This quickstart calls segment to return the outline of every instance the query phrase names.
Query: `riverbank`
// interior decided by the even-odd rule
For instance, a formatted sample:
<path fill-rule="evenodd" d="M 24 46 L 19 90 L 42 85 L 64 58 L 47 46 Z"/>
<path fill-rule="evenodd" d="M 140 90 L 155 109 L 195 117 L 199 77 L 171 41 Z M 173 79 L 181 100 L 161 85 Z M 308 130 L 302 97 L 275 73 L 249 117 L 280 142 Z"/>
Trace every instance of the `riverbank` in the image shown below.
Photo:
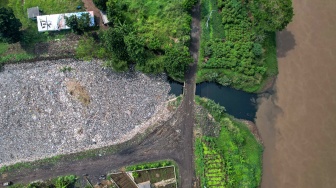
<path fill-rule="evenodd" d="M 335 127 L 336 123 L 336 73 L 336 66 L 335 62 L 336 56 L 336 38 L 334 34 L 336 30 L 335 16 L 336 4 L 334 0 L 319 2 L 313 0 L 293 1 L 295 15 L 292 21 L 284 31 L 277 33 L 277 54 L 279 65 L 279 73 L 274 88 L 275 94 L 261 99 L 258 109 L 256 122 L 264 142 L 265 148 L 263 159 L 263 169 L 262 188 L 280 188 L 284 187 L 311 188 L 321 187 L 328 188 L 335 187 L 336 160 L 335 156 L 336 150 L 336 131 Z"/>
<path fill-rule="evenodd" d="M 249 128 L 251 127 L 245 122 L 237 119 L 225 113 L 225 108 L 208 99 L 204 98 L 196 97 L 196 104 L 198 104 L 196 111 L 196 129 L 194 134 L 195 136 L 195 156 L 196 174 L 200 181 L 200 187 L 222 187 L 226 186 L 235 187 L 257 187 L 260 185 L 262 172 L 262 154 L 263 148 L 260 140 L 253 133 Z"/>
<path fill-rule="evenodd" d="M 102 61 L 83 62 L 70 59 L 62 59 L 64 60 L 46 61 L 31 63 L 5 65 L 3 70 L 0 74 L 0 95 L 2 99 L 0 103 L 0 126 L 2 130 L 0 134 L 1 143 L 7 143 L 0 146 L 0 166 L 11 164 L 23 161 L 29 161 L 57 155 L 77 152 L 123 142 L 130 139 L 137 133 L 145 130 L 156 122 L 166 120 L 172 114 L 168 112 L 166 102 L 169 98 L 168 92 L 170 88 L 164 75 L 151 77 L 137 72 L 133 73 L 115 73 L 102 67 Z"/>

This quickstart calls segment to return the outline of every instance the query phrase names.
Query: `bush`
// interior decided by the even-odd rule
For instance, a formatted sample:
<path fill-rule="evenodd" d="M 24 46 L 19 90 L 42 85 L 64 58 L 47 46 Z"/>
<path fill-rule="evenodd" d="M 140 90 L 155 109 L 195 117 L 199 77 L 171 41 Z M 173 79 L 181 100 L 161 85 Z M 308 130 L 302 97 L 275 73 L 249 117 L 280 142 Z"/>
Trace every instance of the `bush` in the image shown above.
<path fill-rule="evenodd" d="M 132 172 L 132 176 L 135 178 L 137 178 L 141 175 L 137 172 Z"/>
<path fill-rule="evenodd" d="M 253 52 L 255 56 L 261 56 L 263 53 L 262 45 L 258 43 L 254 43 L 252 51 Z"/>
<path fill-rule="evenodd" d="M 20 29 L 22 25 L 19 19 L 16 18 L 12 9 L 7 9 L 3 7 L 1 7 L 0 10 L 0 41 L 12 42 L 16 42 L 20 40 L 21 32 L 20 34 Z"/>
<path fill-rule="evenodd" d="M 183 7 L 186 11 L 190 11 L 193 7 L 198 1 L 199 0 L 184 0 L 183 3 Z"/>
<path fill-rule="evenodd" d="M 93 1 L 97 8 L 103 11 L 106 11 L 107 9 L 106 2 L 109 0 L 93 0 Z"/>
<path fill-rule="evenodd" d="M 78 34 L 83 34 L 85 30 L 89 28 L 90 26 L 90 19 L 91 21 L 90 14 L 88 13 L 81 13 L 83 14 L 79 17 L 75 16 L 77 15 L 72 15 L 68 17 L 66 16 L 65 15 L 66 25 L 71 28 L 72 31 Z"/>

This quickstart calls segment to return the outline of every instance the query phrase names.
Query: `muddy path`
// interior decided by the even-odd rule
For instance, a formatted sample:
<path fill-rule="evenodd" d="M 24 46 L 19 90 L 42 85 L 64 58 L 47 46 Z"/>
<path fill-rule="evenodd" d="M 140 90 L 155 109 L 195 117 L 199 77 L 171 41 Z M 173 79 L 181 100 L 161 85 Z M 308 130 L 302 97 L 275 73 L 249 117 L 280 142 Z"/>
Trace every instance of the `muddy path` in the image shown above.
<path fill-rule="evenodd" d="M 87 11 L 92 11 L 94 12 L 95 20 L 96 24 L 102 29 L 106 29 L 109 27 L 105 25 L 104 26 L 101 16 L 100 11 L 95 5 L 92 0 L 82 0 L 83 4 L 84 2 L 84 7 L 85 7 Z"/>
<path fill-rule="evenodd" d="M 79 160 L 72 160 L 73 157 L 69 157 L 69 160 L 64 160 L 60 161 L 55 165 L 45 165 L 35 169 L 23 169 L 0 175 L 0 182 L 11 181 L 15 183 L 28 183 L 35 180 L 43 180 L 62 175 L 73 174 L 80 176 L 84 174 L 89 174 L 92 182 L 97 183 L 99 176 L 108 172 L 114 171 L 124 166 L 142 162 L 152 161 L 166 159 L 173 159 L 179 165 L 180 183 L 179 187 L 186 188 L 194 187 L 195 183 L 195 177 L 193 161 L 193 128 L 195 123 L 194 112 L 194 98 L 196 85 L 195 80 L 198 58 L 199 41 L 200 33 L 200 6 L 196 5 L 192 11 L 192 27 L 190 53 L 194 59 L 194 63 L 190 65 L 189 69 L 186 73 L 186 78 L 184 92 L 184 98 L 180 106 L 170 120 L 158 126 L 138 142 L 137 141 L 113 154 L 92 157 Z"/>
<path fill-rule="evenodd" d="M 336 181 L 334 177 L 336 170 L 336 139 L 336 114 L 336 65 L 335 61 L 336 57 L 336 1 L 332 0 L 316 1 L 312 0 L 298 1 L 293 1 L 295 15 L 292 23 L 284 31 L 277 33 L 277 52 L 279 67 L 279 74 L 274 87 L 275 95 L 263 98 L 258 110 L 256 122 L 264 142 L 265 147 L 263 165 L 263 174 L 262 187 L 269 188 L 295 187 L 299 188 L 322 187 L 327 188 L 335 187 Z"/>

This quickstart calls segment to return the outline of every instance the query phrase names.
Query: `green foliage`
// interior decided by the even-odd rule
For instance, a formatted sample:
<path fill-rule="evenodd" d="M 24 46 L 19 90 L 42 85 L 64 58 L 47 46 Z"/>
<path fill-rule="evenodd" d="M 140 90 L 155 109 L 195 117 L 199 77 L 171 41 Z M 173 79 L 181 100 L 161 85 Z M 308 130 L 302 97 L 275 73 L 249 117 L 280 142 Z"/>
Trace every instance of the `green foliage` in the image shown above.
<path fill-rule="evenodd" d="M 263 49 L 261 44 L 255 43 L 253 45 L 252 51 L 254 54 L 254 55 L 259 57 L 260 56 L 263 54 Z"/>
<path fill-rule="evenodd" d="M 78 178 L 74 175 L 69 175 L 67 176 L 61 176 L 57 178 L 56 177 L 55 184 L 54 183 L 55 187 L 56 188 L 69 188 L 73 187 L 77 179 Z"/>
<path fill-rule="evenodd" d="M 265 46 L 265 41 L 269 41 L 272 36 L 267 32 L 268 30 L 259 25 L 251 13 L 252 9 L 258 11 L 255 7 L 260 4 L 256 2 L 264 2 L 264 0 L 247 1 L 233 0 L 208 0 L 201 1 L 202 29 L 200 54 L 197 77 L 197 82 L 206 81 L 215 81 L 223 85 L 230 85 L 235 88 L 244 90 L 250 92 L 258 91 L 269 75 L 274 75 L 276 67 L 274 64 L 274 58 L 270 59 L 270 54 L 275 54 L 275 43 L 268 43 Z M 276 6 L 277 4 L 270 3 L 278 0 L 267 1 L 268 6 Z M 292 6 L 283 1 L 283 6 L 287 8 Z M 276 16 L 277 14 L 271 15 Z"/>
<path fill-rule="evenodd" d="M 220 136 L 216 137 L 212 137 L 204 136 L 196 138 L 195 145 L 195 152 L 196 174 L 201 178 L 201 187 L 259 187 L 261 179 L 262 151 L 262 147 L 250 132 L 246 125 L 236 120 L 232 117 L 224 113 L 217 113 L 216 107 L 210 108 L 210 106 L 216 105 L 212 100 L 197 97 L 196 102 L 206 108 L 209 112 L 221 126 Z"/>
<path fill-rule="evenodd" d="M 72 15 L 68 17 L 66 16 L 65 15 L 66 25 L 71 28 L 72 31 L 78 34 L 83 34 L 85 30 L 89 28 L 90 26 L 90 14 L 88 13 L 82 13 L 80 17 L 75 16 L 77 15 Z"/>
<path fill-rule="evenodd" d="M 6 43 L 1 43 L 0 41 L 0 55 L 2 55 L 7 52 L 9 45 Z"/>
<path fill-rule="evenodd" d="M 255 1 L 250 1 L 249 6 L 251 10 L 253 17 L 253 21 L 256 27 L 261 31 L 274 32 L 283 30 L 292 20 L 293 16 L 294 16 L 292 4 L 292 0 L 253 0 Z"/>
<path fill-rule="evenodd" d="M 135 178 L 137 178 L 141 175 L 137 172 L 132 172 L 132 176 Z"/>
<path fill-rule="evenodd" d="M 92 60 L 93 58 L 106 59 L 111 58 L 110 52 L 109 54 L 107 50 L 102 44 L 101 41 L 99 41 L 95 40 L 92 36 L 88 35 L 87 35 L 81 39 L 78 44 L 78 46 L 76 49 L 76 57 L 79 58 L 86 60 Z"/>
<path fill-rule="evenodd" d="M 93 0 L 93 1 L 97 8 L 103 11 L 106 11 L 107 9 L 107 8 L 106 4 L 108 0 Z"/>
<path fill-rule="evenodd" d="M 109 67 L 116 71 L 124 71 L 128 70 L 128 65 L 127 61 L 124 61 L 119 59 L 115 57 L 112 57 L 110 61 L 105 62 L 104 66 L 107 67 Z"/>
<path fill-rule="evenodd" d="M 73 68 L 69 66 L 62 66 L 64 67 L 60 68 L 60 71 L 64 73 L 68 71 L 69 73 L 72 69 L 73 71 Z"/>
<path fill-rule="evenodd" d="M 174 164 L 173 162 L 168 160 L 163 160 L 165 161 L 160 161 L 148 163 L 144 163 L 135 165 L 129 166 L 126 167 L 126 170 L 131 171 L 141 170 L 154 168 L 158 168 L 162 167 L 171 166 Z"/>
<path fill-rule="evenodd" d="M 193 7 L 198 1 L 199 0 L 183 0 L 183 7 L 186 11 L 190 11 Z"/>
<path fill-rule="evenodd" d="M 20 53 L 4 55 L 0 56 L 0 65 L 1 63 L 12 62 L 18 62 L 26 60 L 32 59 L 36 56 L 27 53 L 26 52 Z"/>
<path fill-rule="evenodd" d="M 0 41 L 16 42 L 19 41 L 21 33 L 20 34 L 20 29 L 22 25 L 19 19 L 16 18 L 14 14 L 12 9 L 9 8 L 9 9 L 3 7 L 1 8 L 0 9 Z"/>
<path fill-rule="evenodd" d="M 124 61 L 128 61 L 129 60 L 129 56 L 127 51 L 127 47 L 125 43 L 124 38 L 130 31 L 129 25 L 123 24 L 118 27 L 113 28 L 109 28 L 104 34 L 105 47 L 112 53 L 113 53 L 115 57 L 119 59 Z"/>
<path fill-rule="evenodd" d="M 104 45 L 113 55 L 116 59 L 107 64 L 117 67 L 125 68 L 125 65 L 135 63 L 136 69 L 148 73 L 160 73 L 166 71 L 172 77 L 180 80 L 184 78 L 184 72 L 191 60 L 188 48 L 190 40 L 190 29 L 191 17 L 183 7 L 183 2 L 175 0 L 171 1 L 167 1 L 161 0 L 155 1 L 139 0 L 141 1 L 123 0 L 110 0 L 106 3 L 107 7 L 107 14 L 112 26 L 106 31 L 104 39 L 105 43 Z"/>
<path fill-rule="evenodd" d="M 184 79 L 184 73 L 188 65 L 193 62 L 193 60 L 190 56 L 188 48 L 184 46 L 184 47 L 177 48 L 179 47 L 174 47 L 166 50 L 165 67 L 166 72 L 173 78 L 182 79 Z"/>

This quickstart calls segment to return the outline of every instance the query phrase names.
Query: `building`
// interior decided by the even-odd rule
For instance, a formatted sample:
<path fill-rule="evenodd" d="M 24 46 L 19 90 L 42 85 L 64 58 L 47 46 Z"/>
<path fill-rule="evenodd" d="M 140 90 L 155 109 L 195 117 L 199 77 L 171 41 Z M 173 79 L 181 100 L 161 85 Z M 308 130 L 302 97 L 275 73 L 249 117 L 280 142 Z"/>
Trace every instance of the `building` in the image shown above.
<path fill-rule="evenodd" d="M 104 25 L 106 25 L 110 22 L 109 21 L 105 12 L 100 11 L 100 14 Z"/>
<path fill-rule="evenodd" d="M 37 16 L 37 22 L 38 30 L 39 32 L 52 31 L 57 31 L 65 29 L 69 29 L 71 28 L 66 25 L 65 17 L 69 17 L 73 15 L 76 15 L 78 18 L 82 16 L 82 14 L 89 13 L 90 17 L 90 26 L 94 26 L 95 24 L 94 19 L 94 15 L 93 11 L 89 11 L 87 12 L 79 12 L 73 13 L 55 14 L 49 15 Z"/>
<path fill-rule="evenodd" d="M 35 20 L 38 18 L 36 17 L 40 15 L 40 12 L 39 7 L 31 7 L 33 8 L 28 8 L 27 10 L 28 18 L 31 19 Z"/>
<path fill-rule="evenodd" d="M 145 182 L 144 182 L 137 184 L 138 188 L 152 188 L 150 182 L 151 181 L 147 181 Z"/>

